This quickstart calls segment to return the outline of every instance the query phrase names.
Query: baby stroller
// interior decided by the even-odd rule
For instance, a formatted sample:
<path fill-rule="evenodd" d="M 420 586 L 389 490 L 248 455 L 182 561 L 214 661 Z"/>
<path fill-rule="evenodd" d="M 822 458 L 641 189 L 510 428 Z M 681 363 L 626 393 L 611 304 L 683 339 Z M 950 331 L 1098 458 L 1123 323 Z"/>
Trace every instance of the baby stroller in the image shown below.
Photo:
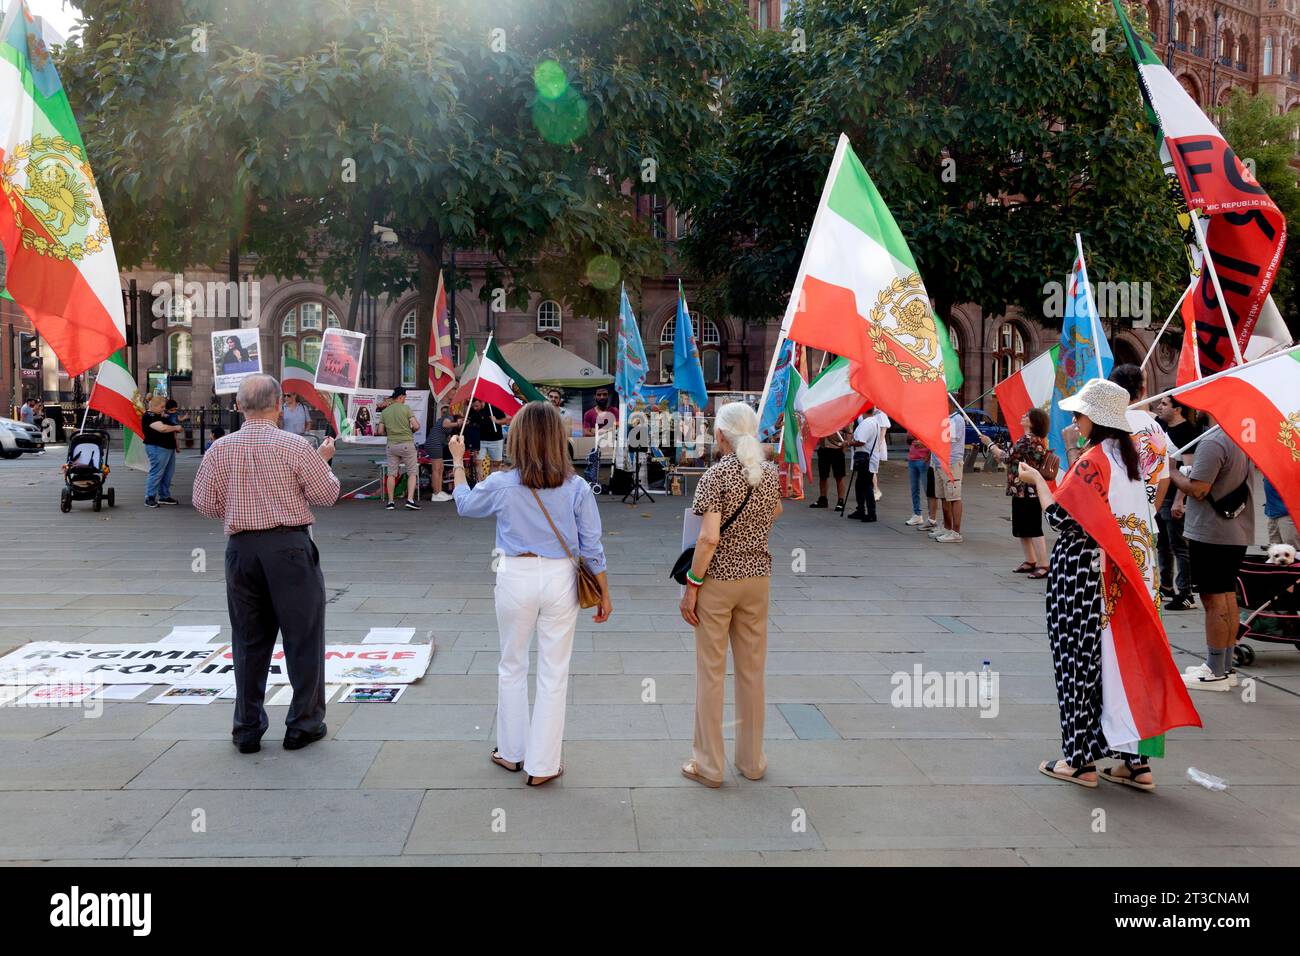
<path fill-rule="evenodd" d="M 109 434 L 105 431 L 95 430 L 84 430 L 76 433 L 69 438 L 66 462 L 64 466 L 65 486 L 61 493 L 60 508 L 63 513 L 70 512 L 73 501 L 93 501 L 93 511 L 99 512 L 105 499 L 111 508 L 115 505 L 115 490 L 105 488 L 106 479 L 110 471 L 108 463 Z"/>
<path fill-rule="evenodd" d="M 1240 641 L 1247 639 L 1275 643 L 1289 644 L 1300 650 L 1300 565 L 1282 566 L 1270 564 L 1261 556 L 1247 556 L 1238 571 L 1237 588 L 1241 619 L 1238 632 L 1238 643 L 1234 649 L 1234 662 L 1249 666 L 1255 659 L 1255 649 Z"/>
<path fill-rule="evenodd" d="M 600 473 L 600 448 L 598 443 L 587 456 L 587 466 L 583 473 L 583 478 L 590 486 L 594 495 L 601 495 L 604 491 L 599 479 Z"/>

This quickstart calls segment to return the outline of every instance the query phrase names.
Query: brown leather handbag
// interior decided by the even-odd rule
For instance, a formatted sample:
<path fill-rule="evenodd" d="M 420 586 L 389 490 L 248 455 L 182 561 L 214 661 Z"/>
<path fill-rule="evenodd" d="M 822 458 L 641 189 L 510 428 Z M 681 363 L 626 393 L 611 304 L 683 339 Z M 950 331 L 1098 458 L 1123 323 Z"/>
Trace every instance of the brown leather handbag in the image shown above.
<path fill-rule="evenodd" d="M 567 544 L 557 528 L 535 489 L 530 490 L 569 559 L 574 562 L 577 570 L 577 589 L 580 608 L 597 607 L 600 603 L 603 591 L 597 575 L 586 565 L 584 559 L 580 556 L 575 559 Z"/>

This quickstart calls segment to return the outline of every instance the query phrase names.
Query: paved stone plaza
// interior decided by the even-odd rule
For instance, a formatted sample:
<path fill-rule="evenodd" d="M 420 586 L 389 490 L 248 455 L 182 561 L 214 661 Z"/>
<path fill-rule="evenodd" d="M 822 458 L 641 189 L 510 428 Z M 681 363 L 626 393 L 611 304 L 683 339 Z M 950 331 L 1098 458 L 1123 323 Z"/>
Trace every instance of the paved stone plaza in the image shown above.
<path fill-rule="evenodd" d="M 635 864 L 1260 865 L 1300 863 L 1300 652 L 1258 644 L 1256 702 L 1232 694 L 1195 696 L 1206 727 L 1172 734 L 1154 795 L 1106 784 L 1093 791 L 1049 781 L 1035 771 L 1038 760 L 1060 755 L 1057 715 L 1044 623 L 1043 584 L 1010 573 L 1020 559 L 999 474 L 967 474 L 966 544 L 938 545 L 903 524 L 910 513 L 901 463 L 891 462 L 882 479 L 881 523 L 865 526 L 793 502 L 777 525 L 768 660 L 768 778 L 752 783 L 732 773 L 721 790 L 707 790 L 679 776 L 693 727 L 693 635 L 677 614 L 678 588 L 665 575 L 679 548 L 682 499 L 601 504 L 616 614 L 602 627 L 581 616 L 573 653 L 563 779 L 536 792 L 488 761 L 493 739 L 497 643 L 489 566 L 493 522 L 457 519 L 451 503 L 387 514 L 376 501 L 352 501 L 318 512 L 317 533 L 329 596 L 328 641 L 358 643 L 371 626 L 412 626 L 438 644 L 428 675 L 393 705 L 330 705 L 328 740 L 293 754 L 280 748 L 284 707 L 270 707 L 272 726 L 260 755 L 240 756 L 230 744 L 230 704 L 179 707 L 132 703 L 108 703 L 97 720 L 74 708 L 0 708 L 0 860 L 105 863 Z M 32 640 L 155 642 L 177 624 L 221 624 L 228 640 L 220 527 L 187 508 L 145 510 L 141 477 L 112 453 L 119 507 L 95 515 L 85 502 L 58 513 L 60 450 L 0 466 L 4 591 L 0 596 L 0 652 Z M 978 709 L 891 707 L 891 674 L 902 671 L 978 671 L 985 658 L 1000 676 L 998 715 L 985 719 Z M 1180 669 L 1202 648 L 1200 610 L 1166 617 Z M 367 458 L 353 451 L 339 456 L 345 488 L 367 476 Z M 1228 780 L 1229 790 L 1212 793 L 1186 779 L 1189 764 Z M 186 503 L 198 456 L 188 451 L 178 463 L 176 494 Z M 190 571 L 194 548 L 207 548 L 207 573 Z M 806 553 L 806 571 L 792 572 L 797 548 Z M 192 832 L 196 809 L 206 820 L 206 832 Z"/>

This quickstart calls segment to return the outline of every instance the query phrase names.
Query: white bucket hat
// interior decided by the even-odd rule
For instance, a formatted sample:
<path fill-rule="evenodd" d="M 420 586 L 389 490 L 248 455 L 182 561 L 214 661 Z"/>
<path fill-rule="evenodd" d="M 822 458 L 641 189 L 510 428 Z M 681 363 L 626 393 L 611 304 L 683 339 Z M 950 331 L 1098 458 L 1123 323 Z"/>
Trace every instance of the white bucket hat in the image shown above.
<path fill-rule="evenodd" d="M 1102 379 L 1091 379 L 1074 395 L 1060 400 L 1059 407 L 1064 410 L 1084 414 L 1095 424 L 1131 434 L 1132 428 L 1127 417 L 1127 407 L 1131 400 L 1127 390 L 1118 384 Z"/>

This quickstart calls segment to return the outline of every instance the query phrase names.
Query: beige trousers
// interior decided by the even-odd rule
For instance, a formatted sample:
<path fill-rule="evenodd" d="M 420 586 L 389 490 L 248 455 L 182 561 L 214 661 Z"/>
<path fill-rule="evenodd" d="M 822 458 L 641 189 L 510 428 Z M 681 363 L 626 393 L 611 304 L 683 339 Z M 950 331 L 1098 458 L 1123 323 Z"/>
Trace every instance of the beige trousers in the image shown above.
<path fill-rule="evenodd" d="M 760 779 L 768 767 L 763 751 L 765 704 L 764 675 L 766 654 L 770 577 L 755 577 L 736 580 L 716 580 L 708 577 L 697 595 L 696 611 L 700 624 L 695 628 L 697 664 L 696 683 L 696 706 L 693 755 L 699 773 L 712 780 L 722 781 L 726 759 L 723 735 L 723 717 L 727 652 L 730 644 L 735 674 L 735 765 L 746 778 Z"/>

